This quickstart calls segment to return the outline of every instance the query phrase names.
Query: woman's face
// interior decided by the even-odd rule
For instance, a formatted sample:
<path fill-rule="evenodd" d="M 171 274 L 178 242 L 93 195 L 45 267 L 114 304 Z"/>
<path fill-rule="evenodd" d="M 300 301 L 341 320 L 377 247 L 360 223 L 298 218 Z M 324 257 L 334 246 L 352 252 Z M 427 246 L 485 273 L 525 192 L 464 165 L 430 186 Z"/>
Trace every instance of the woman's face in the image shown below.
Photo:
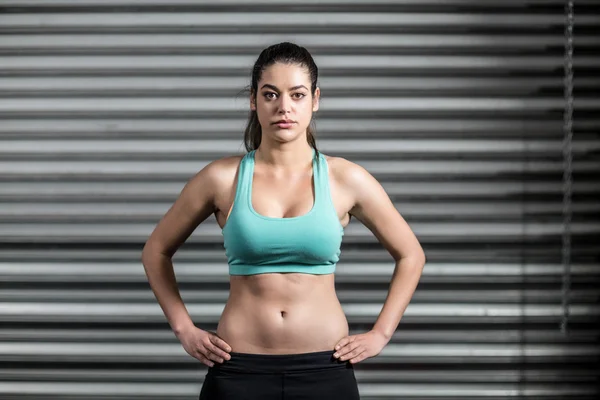
<path fill-rule="evenodd" d="M 312 113 L 318 110 L 320 89 L 316 88 L 314 98 L 313 98 L 310 91 L 311 85 L 310 77 L 306 68 L 301 66 L 276 63 L 265 69 L 258 84 L 258 90 L 256 96 L 256 104 L 251 95 L 251 109 L 257 111 L 258 119 L 262 129 L 263 138 L 267 137 L 278 142 L 290 142 L 306 135 L 306 130 L 310 123 L 312 117 Z M 277 124 L 279 120 L 289 120 L 292 122 Z"/>

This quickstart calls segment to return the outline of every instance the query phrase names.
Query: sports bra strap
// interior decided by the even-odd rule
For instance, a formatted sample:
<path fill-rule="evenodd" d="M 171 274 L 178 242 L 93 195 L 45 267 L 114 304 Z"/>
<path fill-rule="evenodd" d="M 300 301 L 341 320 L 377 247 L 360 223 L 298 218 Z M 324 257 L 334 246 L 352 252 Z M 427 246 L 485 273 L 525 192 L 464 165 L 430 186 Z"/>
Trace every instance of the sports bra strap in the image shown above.
<path fill-rule="evenodd" d="M 251 180 L 251 175 L 253 171 L 253 165 L 249 165 L 253 162 L 253 154 L 255 150 L 253 150 L 246 154 L 242 159 L 239 166 L 237 186 L 235 195 L 234 200 L 234 205 L 236 204 L 241 205 L 241 203 L 245 203 L 249 195 L 250 188 L 249 184 Z"/>

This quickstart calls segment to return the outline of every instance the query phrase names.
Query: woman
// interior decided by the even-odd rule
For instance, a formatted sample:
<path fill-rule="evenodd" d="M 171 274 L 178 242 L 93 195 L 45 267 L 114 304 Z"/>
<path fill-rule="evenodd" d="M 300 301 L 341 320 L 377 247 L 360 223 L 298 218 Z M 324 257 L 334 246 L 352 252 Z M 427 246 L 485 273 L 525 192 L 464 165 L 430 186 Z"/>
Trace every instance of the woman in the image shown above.
<path fill-rule="evenodd" d="M 418 241 L 381 186 L 364 168 L 342 158 L 326 156 L 318 151 L 310 124 L 313 112 L 318 111 L 320 90 L 317 86 L 318 69 L 308 51 L 292 43 L 284 42 L 264 49 L 253 67 L 250 95 L 250 118 L 245 134 L 247 154 L 222 158 L 209 164 L 188 181 L 176 201 L 158 224 L 144 247 L 142 259 L 150 285 L 175 334 L 187 352 L 209 367 L 199 399 L 359 399 L 353 364 L 377 355 L 390 340 L 417 286 L 425 261 L 424 253 Z M 334 273 L 339 256 L 344 227 L 349 223 L 352 214 L 372 231 L 397 262 L 385 305 L 371 331 L 349 336 L 348 323 L 335 292 Z M 175 252 L 189 236 L 210 214 L 214 214 L 223 232 L 225 252 L 229 261 L 230 295 L 215 333 L 198 329 L 191 320 L 178 291 L 171 260 Z"/>

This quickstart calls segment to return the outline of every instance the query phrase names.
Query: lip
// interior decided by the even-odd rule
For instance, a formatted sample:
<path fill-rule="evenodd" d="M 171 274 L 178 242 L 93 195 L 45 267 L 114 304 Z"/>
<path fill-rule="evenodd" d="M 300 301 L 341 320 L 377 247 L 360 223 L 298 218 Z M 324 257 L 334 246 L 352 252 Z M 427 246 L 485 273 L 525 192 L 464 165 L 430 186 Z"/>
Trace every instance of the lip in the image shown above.
<path fill-rule="evenodd" d="M 290 120 L 281 120 L 274 123 L 274 124 L 283 129 L 290 128 L 293 126 L 294 122 Z"/>

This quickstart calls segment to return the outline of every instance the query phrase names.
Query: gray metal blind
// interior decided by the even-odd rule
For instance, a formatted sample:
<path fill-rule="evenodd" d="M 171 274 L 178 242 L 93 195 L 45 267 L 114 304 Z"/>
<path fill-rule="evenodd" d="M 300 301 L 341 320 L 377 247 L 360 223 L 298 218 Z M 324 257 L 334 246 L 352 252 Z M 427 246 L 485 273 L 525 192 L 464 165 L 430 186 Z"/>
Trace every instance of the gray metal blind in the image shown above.
<path fill-rule="evenodd" d="M 306 0 L 298 4 L 281 1 L 1 0 L 0 15 L 0 399 L 68 398 L 73 399 L 197 399 L 206 368 L 185 353 L 171 332 L 145 278 L 139 255 L 148 235 L 190 177 L 213 159 L 240 152 L 248 102 L 237 93 L 249 83 L 250 69 L 259 52 L 268 45 L 289 39 L 310 49 L 319 67 L 323 102 L 316 118 L 319 149 L 327 154 L 345 157 L 364 166 L 381 182 L 422 243 L 428 259 L 420 284 L 391 342 L 379 356 L 355 365 L 362 399 L 594 398 L 597 394 L 598 328 L 600 206 L 597 201 L 600 192 L 598 66 L 600 8 L 591 1 L 576 1 L 575 57 L 575 120 L 572 249 L 569 336 L 560 334 L 561 300 L 562 167 L 564 3 L 560 1 L 366 1 Z M 367 229 L 354 220 L 346 230 L 337 276 L 338 293 L 354 334 L 370 330 L 382 306 L 394 266 L 392 259 Z M 227 297 L 228 275 L 219 227 L 213 217 L 200 225 L 173 260 L 183 299 L 199 327 L 214 330 Z"/>

